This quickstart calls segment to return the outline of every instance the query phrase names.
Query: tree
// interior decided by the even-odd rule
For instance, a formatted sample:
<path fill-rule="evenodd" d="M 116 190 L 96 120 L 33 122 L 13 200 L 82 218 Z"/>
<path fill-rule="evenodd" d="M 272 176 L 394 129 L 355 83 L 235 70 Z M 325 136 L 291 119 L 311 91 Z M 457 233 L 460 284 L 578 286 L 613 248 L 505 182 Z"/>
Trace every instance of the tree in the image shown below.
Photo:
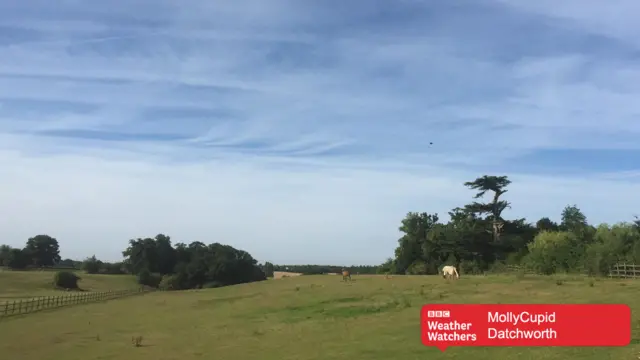
<path fill-rule="evenodd" d="M 378 268 L 379 272 L 393 271 L 402 274 L 422 274 L 431 273 L 444 264 L 454 264 L 466 273 L 479 273 L 491 268 L 498 270 L 506 264 L 529 266 L 543 273 L 564 272 L 581 272 L 585 270 L 592 274 L 606 274 L 614 264 L 621 262 L 640 263 L 640 219 L 636 216 L 634 222 L 611 225 L 602 224 L 597 228 L 587 222 L 587 218 L 575 204 L 563 208 L 561 224 L 557 224 L 548 217 L 543 217 L 533 224 L 523 218 L 510 220 L 502 218 L 502 213 L 511 204 L 502 198 L 510 181 L 506 176 L 489 176 L 485 175 L 465 184 L 469 189 L 477 190 L 474 199 L 482 198 L 488 191 L 494 194 L 490 202 L 482 203 L 476 201 L 463 207 L 458 207 L 449 212 L 449 222 L 439 222 L 437 216 L 430 216 L 426 213 L 410 213 L 403 219 L 400 229 L 402 233 L 393 257 Z"/>
<path fill-rule="evenodd" d="M 58 267 L 71 268 L 78 268 L 78 262 L 68 258 L 60 261 L 57 264 Z M 81 261 L 79 265 L 81 268 L 82 264 Z"/>
<path fill-rule="evenodd" d="M 0 245 L 0 266 L 8 266 L 10 255 L 12 248 L 8 245 Z"/>
<path fill-rule="evenodd" d="M 596 230 L 594 237 L 594 242 L 585 249 L 585 253 L 584 260 L 585 268 L 590 275 L 608 275 L 610 268 L 620 261 L 624 261 L 624 254 L 630 250 L 630 247 L 626 240 L 626 229 L 620 229 L 620 227 L 613 228 L 605 224 L 600 224 Z"/>
<path fill-rule="evenodd" d="M 395 269 L 395 263 L 393 259 L 391 258 L 387 258 L 387 259 L 384 263 L 379 266 L 376 272 L 378 274 L 391 274 L 396 272 Z"/>
<path fill-rule="evenodd" d="M 569 231 L 576 233 L 582 232 L 588 225 L 586 217 L 579 208 L 575 205 L 568 205 L 563 209 L 562 214 L 561 228 L 564 230 Z"/>
<path fill-rule="evenodd" d="M 495 258 L 494 246 L 491 242 L 491 233 L 486 231 L 488 226 L 488 221 L 480 217 L 467 207 L 463 208 L 458 207 L 453 209 L 449 212 L 450 220 L 447 225 L 450 229 L 450 238 L 449 243 L 456 241 L 456 250 L 454 257 L 460 261 L 461 269 L 467 273 L 472 273 L 487 269 L 489 264 L 493 262 Z"/>
<path fill-rule="evenodd" d="M 558 231 L 559 229 L 559 225 L 551 220 L 547 217 L 542 218 L 536 222 L 536 228 L 538 232 L 547 231 Z"/>
<path fill-rule="evenodd" d="M 27 268 L 30 260 L 28 254 L 24 250 L 20 249 L 14 249 L 16 248 L 10 250 L 7 263 L 7 267 L 17 270 Z"/>
<path fill-rule="evenodd" d="M 155 249 L 157 256 L 158 265 L 157 266 L 157 271 L 161 274 L 171 274 L 177 262 L 177 255 L 176 250 L 172 247 L 170 237 L 163 234 L 158 234 L 155 238 Z"/>
<path fill-rule="evenodd" d="M 103 266 L 103 263 L 99 260 L 93 255 L 92 257 L 85 259 L 85 260 L 82 267 L 85 272 L 89 274 L 95 274 L 99 273 Z"/>
<path fill-rule="evenodd" d="M 141 269 L 138 274 L 137 276 L 137 280 L 140 285 L 142 285 L 152 287 L 157 287 L 161 284 L 162 278 L 163 277 L 158 274 L 151 273 L 148 269 Z"/>
<path fill-rule="evenodd" d="M 124 263 L 131 273 L 137 274 L 139 283 L 145 285 L 155 287 L 160 286 L 174 290 L 232 285 L 248 282 L 266 280 L 265 274 L 250 254 L 227 245 L 216 243 L 206 245 L 201 242 L 193 242 L 188 245 L 177 243 L 175 249 L 171 244 L 170 237 L 159 233 L 155 238 L 133 239 L 129 241 L 129 246 L 122 252 L 125 259 Z"/>
<path fill-rule="evenodd" d="M 478 191 L 474 198 L 477 199 L 481 198 L 489 191 L 493 192 L 493 197 L 491 203 L 482 203 L 474 202 L 466 207 L 470 211 L 479 214 L 489 214 L 492 226 L 493 239 L 495 243 L 499 243 L 500 235 L 504 220 L 500 217 L 503 211 L 510 206 L 509 202 L 499 199 L 503 194 L 507 192 L 506 188 L 511 182 L 507 176 L 492 176 L 484 175 L 471 182 L 467 182 L 463 185 Z"/>
<path fill-rule="evenodd" d="M 143 268 L 153 273 L 158 271 L 158 254 L 156 246 L 156 241 L 152 238 L 147 238 L 143 239 L 139 238 L 129 240 L 129 245 L 122 254 L 125 259 L 125 265 L 131 273 L 138 274 Z"/>
<path fill-rule="evenodd" d="M 101 269 L 105 274 L 116 275 L 122 274 L 126 274 L 125 268 L 123 263 L 121 262 L 110 263 L 108 262 L 101 262 Z"/>
<path fill-rule="evenodd" d="M 59 253 L 59 245 L 57 240 L 49 235 L 37 235 L 28 239 L 24 250 L 33 265 L 40 267 L 47 266 L 53 266 L 61 260 Z"/>
<path fill-rule="evenodd" d="M 432 228 L 438 223 L 439 219 L 437 214 L 420 213 L 414 212 L 409 212 L 401 222 L 399 230 L 405 234 L 398 240 L 399 245 L 396 249 L 395 258 L 395 269 L 399 274 L 404 274 L 415 261 L 423 261 L 430 262 L 429 255 L 434 250 L 427 241 L 427 235 Z"/>
<path fill-rule="evenodd" d="M 274 266 L 272 263 L 268 262 L 267 261 L 264 265 L 264 270 L 265 276 L 269 277 L 273 277 L 274 275 Z"/>
<path fill-rule="evenodd" d="M 529 252 L 526 259 L 529 266 L 544 274 L 551 274 L 558 271 L 569 271 L 575 268 L 576 259 L 572 255 L 572 247 L 575 242 L 574 238 L 575 234 L 568 232 L 550 232 L 544 231 L 537 235 L 532 243 L 528 244 Z"/>

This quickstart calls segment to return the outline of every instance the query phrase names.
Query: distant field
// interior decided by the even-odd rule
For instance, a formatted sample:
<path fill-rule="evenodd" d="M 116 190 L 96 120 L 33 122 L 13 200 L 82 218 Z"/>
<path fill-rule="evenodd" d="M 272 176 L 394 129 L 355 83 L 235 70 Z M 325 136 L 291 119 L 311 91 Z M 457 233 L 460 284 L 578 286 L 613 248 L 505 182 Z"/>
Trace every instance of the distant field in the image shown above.
<path fill-rule="evenodd" d="M 63 294 L 62 292 L 53 288 L 52 283 L 55 271 L 39 271 L 0 271 L 0 303 L 10 300 L 24 299 L 42 296 L 50 296 Z M 103 291 L 132 288 L 137 286 L 134 277 L 129 275 L 90 275 L 79 271 L 78 274 L 82 279 L 79 284 L 82 289 L 88 291 Z"/>
<path fill-rule="evenodd" d="M 289 277 L 301 276 L 303 274 L 301 273 L 290 272 L 274 271 L 273 279 L 279 279 Z"/>
<path fill-rule="evenodd" d="M 353 283 L 345 283 L 337 276 L 303 276 L 216 289 L 181 292 L 163 292 L 6 319 L 0 323 L 0 353 L 9 359 L 33 360 L 150 359 L 309 360 L 345 359 L 380 360 L 443 359 L 488 360 L 503 359 L 534 360 L 613 360 L 638 359 L 640 347 L 636 342 L 625 348 L 450 348 L 444 353 L 423 346 L 420 341 L 419 312 L 422 304 L 433 303 L 628 303 L 633 310 L 634 338 L 640 338 L 640 282 L 628 280 L 600 280 L 590 284 L 588 279 L 564 278 L 564 282 L 558 282 L 556 277 L 532 277 L 521 279 L 511 276 L 468 277 L 449 283 L 436 276 L 398 276 L 391 278 L 355 275 Z M 143 336 L 143 346 L 136 348 L 131 343 L 131 336 Z"/>

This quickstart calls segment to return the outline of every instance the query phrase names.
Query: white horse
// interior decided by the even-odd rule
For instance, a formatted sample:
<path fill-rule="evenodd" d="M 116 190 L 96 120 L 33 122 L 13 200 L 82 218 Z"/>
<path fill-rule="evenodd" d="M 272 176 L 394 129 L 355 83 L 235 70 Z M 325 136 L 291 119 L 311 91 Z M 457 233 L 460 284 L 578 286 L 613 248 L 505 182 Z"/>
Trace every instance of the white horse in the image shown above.
<path fill-rule="evenodd" d="M 456 279 L 459 279 L 459 275 L 457 271 L 456 267 L 452 266 L 444 266 L 442 269 L 442 274 L 445 279 L 447 278 L 447 276 L 451 277 L 455 276 Z"/>

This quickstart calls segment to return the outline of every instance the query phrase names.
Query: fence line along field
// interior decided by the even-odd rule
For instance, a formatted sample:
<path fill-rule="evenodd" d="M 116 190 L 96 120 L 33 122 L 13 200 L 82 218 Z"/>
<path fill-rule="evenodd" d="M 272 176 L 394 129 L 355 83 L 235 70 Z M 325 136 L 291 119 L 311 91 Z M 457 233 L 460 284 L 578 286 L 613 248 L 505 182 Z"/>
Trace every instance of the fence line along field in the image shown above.
<path fill-rule="evenodd" d="M 640 348 L 635 340 L 630 346 L 615 348 L 556 348 L 534 347 L 510 348 L 472 347 L 450 348 L 445 352 L 423 346 L 420 341 L 420 307 L 427 303 L 626 303 L 632 308 L 634 340 L 640 336 L 640 282 L 628 279 L 590 278 L 579 276 L 543 276 L 515 274 L 481 276 L 463 276 L 458 280 L 447 281 L 438 276 L 394 276 L 391 280 L 381 276 L 356 275 L 353 282 L 343 282 L 336 276 L 300 276 L 212 289 L 149 293 L 144 296 L 133 296 L 114 301 L 90 303 L 80 306 L 71 306 L 23 317 L 6 317 L 0 325 L 0 351 L 5 357 L 27 360 L 55 359 L 76 360 L 181 359 L 188 360 L 208 358 L 260 360 L 291 359 L 307 360 L 356 359 L 378 360 L 395 359 L 468 359 L 481 360 L 508 359 L 563 360 L 567 359 L 600 360 L 636 359 Z"/>
<path fill-rule="evenodd" d="M 52 285 L 53 277 L 55 272 L 51 271 L 0 271 L 0 303 L 7 301 L 25 299 L 29 299 L 46 296 L 56 296 L 61 294 L 59 290 L 55 290 Z M 85 274 L 83 271 L 76 274 L 82 279 L 79 283 L 82 290 L 90 292 L 102 292 L 112 290 L 132 289 L 138 286 L 134 275 L 117 275 Z"/>
<path fill-rule="evenodd" d="M 93 302 L 111 300 L 145 293 L 144 288 L 140 287 L 139 288 L 100 292 L 78 292 L 57 296 L 46 296 L 30 299 L 23 299 L 3 302 L 0 302 L 0 318 L 10 316 L 30 314 L 38 311 L 58 308 L 71 305 L 75 305 Z"/>
<path fill-rule="evenodd" d="M 623 263 L 621 264 L 617 264 L 613 266 L 610 272 L 609 276 L 613 278 L 640 278 L 640 266 L 633 264 L 629 264 Z"/>

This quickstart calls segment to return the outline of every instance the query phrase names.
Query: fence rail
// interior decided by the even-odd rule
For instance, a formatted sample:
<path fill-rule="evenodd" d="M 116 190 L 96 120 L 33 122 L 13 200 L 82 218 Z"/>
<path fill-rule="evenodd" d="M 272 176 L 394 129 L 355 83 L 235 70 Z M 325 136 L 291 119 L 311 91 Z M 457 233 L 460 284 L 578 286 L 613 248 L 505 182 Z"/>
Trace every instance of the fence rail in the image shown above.
<path fill-rule="evenodd" d="M 640 278 L 640 265 L 621 263 L 612 266 L 608 275 L 609 278 Z M 517 272 L 523 272 L 527 274 L 537 274 L 537 272 L 533 270 L 526 267 L 515 265 L 508 265 L 504 267 L 504 271 L 508 273 Z M 586 271 L 580 271 L 581 274 L 586 274 Z"/>
<path fill-rule="evenodd" d="M 0 302 L 0 318 L 18 315 L 22 315 L 48 309 L 52 309 L 81 304 L 110 300 L 145 293 L 150 291 L 143 288 L 130 289 L 113 291 L 99 292 L 73 293 L 59 296 L 47 296 L 28 299 L 16 300 L 4 302 Z"/>
<path fill-rule="evenodd" d="M 521 273 L 535 275 L 544 275 L 544 274 L 536 270 L 526 266 L 518 265 L 505 265 L 503 272 L 508 273 Z M 555 273 L 558 274 L 576 275 L 587 276 L 589 275 L 588 270 L 583 268 L 579 268 L 571 272 L 567 272 L 563 273 L 564 272 Z"/>
<path fill-rule="evenodd" d="M 609 274 L 609 277 L 614 278 L 640 278 L 640 265 L 621 263 L 622 264 L 617 264 L 612 267 Z"/>

